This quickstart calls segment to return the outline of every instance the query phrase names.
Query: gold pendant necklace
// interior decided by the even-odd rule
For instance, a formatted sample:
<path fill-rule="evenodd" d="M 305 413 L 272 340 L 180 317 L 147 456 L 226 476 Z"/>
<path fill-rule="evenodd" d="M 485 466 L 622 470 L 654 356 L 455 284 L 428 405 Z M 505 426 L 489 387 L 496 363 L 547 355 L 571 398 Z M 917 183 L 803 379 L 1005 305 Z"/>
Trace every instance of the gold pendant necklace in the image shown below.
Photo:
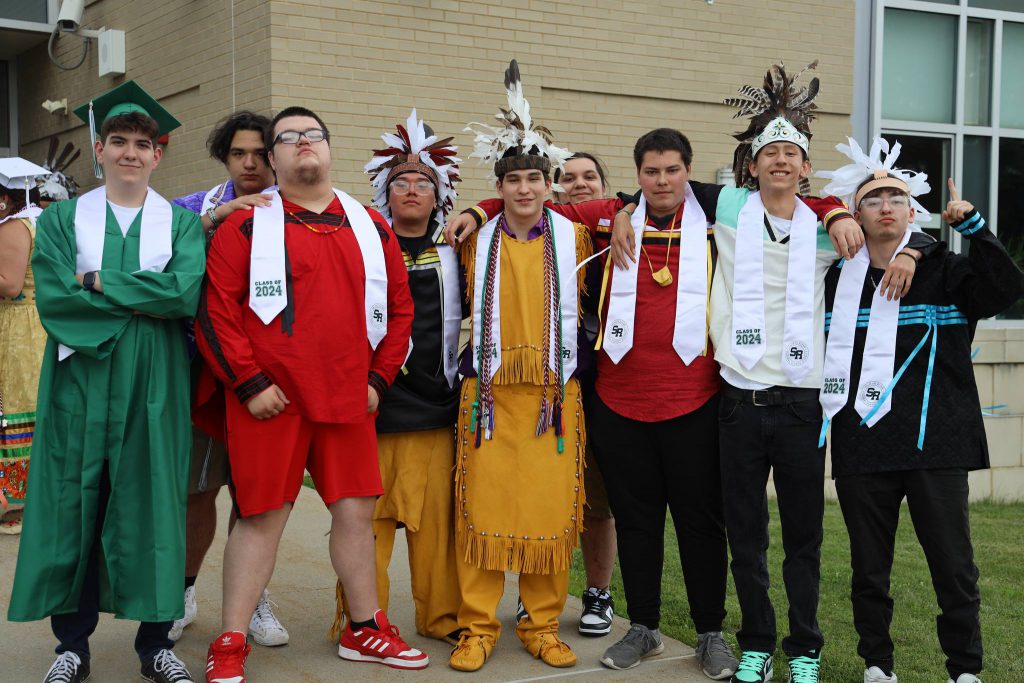
<path fill-rule="evenodd" d="M 669 268 L 669 265 L 674 228 L 676 216 L 674 214 L 672 222 L 669 228 L 669 237 L 667 247 L 665 263 L 659 270 L 655 271 L 649 255 L 643 247 L 642 250 L 647 259 L 653 280 L 661 287 L 667 287 L 673 284 L 674 280 Z"/>

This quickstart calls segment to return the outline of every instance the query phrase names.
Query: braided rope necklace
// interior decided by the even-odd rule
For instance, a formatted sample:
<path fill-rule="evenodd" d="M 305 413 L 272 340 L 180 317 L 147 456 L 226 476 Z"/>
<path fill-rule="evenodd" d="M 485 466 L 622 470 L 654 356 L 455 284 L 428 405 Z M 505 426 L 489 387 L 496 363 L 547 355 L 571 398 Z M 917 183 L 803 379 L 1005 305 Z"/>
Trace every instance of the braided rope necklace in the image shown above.
<path fill-rule="evenodd" d="M 561 316 L 561 297 L 552 220 L 545 209 L 542 219 L 544 286 L 544 306 L 545 312 L 542 343 L 543 383 L 542 395 L 536 431 L 538 436 L 546 432 L 549 426 L 554 425 L 559 453 L 564 452 L 564 422 L 563 415 L 564 383 L 563 334 Z M 493 336 L 493 311 L 495 292 L 495 276 L 500 250 L 500 242 L 507 225 L 503 214 L 494 231 L 488 251 L 483 290 L 480 294 L 481 322 L 480 341 L 477 346 L 477 364 L 480 370 L 470 421 L 470 431 L 475 433 L 475 447 L 479 448 L 483 439 L 492 439 L 494 427 L 494 402 L 491 366 L 499 351 Z M 551 369 L 552 341 L 556 350 L 557 371 L 556 386 L 551 388 Z M 551 401 L 547 400 L 549 389 L 553 392 Z M 555 324 L 553 339 L 551 324 Z"/>

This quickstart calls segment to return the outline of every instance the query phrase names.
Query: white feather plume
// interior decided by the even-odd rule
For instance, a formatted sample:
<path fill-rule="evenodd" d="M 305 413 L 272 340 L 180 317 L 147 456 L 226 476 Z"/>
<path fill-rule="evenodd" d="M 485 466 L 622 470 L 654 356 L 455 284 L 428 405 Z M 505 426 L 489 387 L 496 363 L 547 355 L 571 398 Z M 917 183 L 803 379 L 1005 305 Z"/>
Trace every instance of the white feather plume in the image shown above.
<path fill-rule="evenodd" d="M 409 139 L 408 145 L 402 136 L 396 133 L 385 133 L 380 136 L 387 149 L 393 149 L 404 155 L 417 155 L 421 163 L 433 170 L 438 180 L 438 209 L 435 213 L 435 223 L 437 227 L 443 226 L 448 212 L 453 208 L 458 195 L 454 185 L 460 181 L 458 170 L 461 159 L 452 155 L 444 157 L 449 163 L 439 164 L 434 161 L 428 148 L 438 142 L 438 135 L 428 134 L 424 121 L 418 118 L 416 109 L 414 107 L 406 121 L 405 129 Z M 364 172 L 371 174 L 371 185 L 373 189 L 373 204 L 390 223 L 391 215 L 387 200 L 387 190 L 392 169 L 384 167 L 394 159 L 394 154 L 389 155 L 375 155 L 364 167 Z M 454 152 L 458 149 L 451 144 L 442 148 Z"/>
<path fill-rule="evenodd" d="M 908 187 L 912 206 L 916 212 L 916 220 L 922 222 L 930 220 L 931 214 L 917 201 L 916 197 L 928 194 L 931 189 L 925 173 L 896 168 L 895 164 L 903 147 L 896 141 L 891 149 L 888 141 L 881 137 L 877 137 L 873 140 L 870 150 L 867 154 L 851 136 L 846 144 L 837 144 L 835 149 L 845 155 L 852 162 L 833 171 L 819 171 L 814 175 L 831 180 L 824 188 L 824 193 L 842 198 L 848 205 L 852 204 L 857 190 L 863 182 L 877 171 L 884 171 L 904 181 Z"/>
<path fill-rule="evenodd" d="M 540 130 L 534 127 L 528 101 L 525 96 L 516 61 L 512 60 L 506 74 L 506 90 L 508 110 L 499 111 L 495 116 L 501 125 L 497 126 L 476 122 L 470 122 L 464 130 L 474 134 L 474 150 L 469 156 L 480 160 L 481 165 L 488 167 L 487 179 L 495 181 L 494 166 L 510 148 L 520 147 L 527 151 L 536 147 L 540 156 L 547 158 L 551 164 L 551 170 L 561 169 L 572 154 L 570 150 L 559 147 L 549 142 L 546 129 Z M 553 186 L 553 190 L 560 191 L 559 187 Z"/>

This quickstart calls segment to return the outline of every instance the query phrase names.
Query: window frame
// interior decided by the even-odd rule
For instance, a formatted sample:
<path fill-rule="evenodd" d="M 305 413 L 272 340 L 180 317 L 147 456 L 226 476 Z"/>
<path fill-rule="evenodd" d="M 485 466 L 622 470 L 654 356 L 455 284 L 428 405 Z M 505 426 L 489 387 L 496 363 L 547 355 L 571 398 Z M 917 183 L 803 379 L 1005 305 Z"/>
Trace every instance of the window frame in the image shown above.
<path fill-rule="evenodd" d="M 924 0 L 856 0 L 857 34 L 854 48 L 869 57 L 855 64 L 854 79 L 860 94 L 867 90 L 866 97 L 855 97 L 853 117 L 855 134 L 862 134 L 865 142 L 881 134 L 904 134 L 928 136 L 951 135 L 953 140 L 950 160 L 952 176 L 959 186 L 963 182 L 964 140 L 966 136 L 988 137 L 990 141 L 989 170 L 989 223 L 998 235 L 998 211 L 999 141 L 1004 138 L 1024 139 L 1024 129 L 1001 128 L 1001 98 L 1003 47 L 1003 30 L 1005 22 L 1024 24 L 1024 11 L 1017 12 L 970 7 L 967 0 L 961 0 L 956 4 L 941 4 Z M 894 120 L 882 118 L 882 91 L 884 24 L 885 12 L 889 8 L 955 16 L 957 20 L 957 42 L 954 123 L 950 124 Z M 968 19 L 993 20 L 993 44 L 989 125 L 964 125 L 965 104 L 964 100 Z M 1024 320 L 982 320 L 984 326 L 1003 327 L 1024 327 Z M 958 253 L 962 250 L 962 237 L 953 231 L 949 240 L 950 248 Z M 944 188 L 945 179 L 940 183 L 932 182 L 932 187 Z"/>

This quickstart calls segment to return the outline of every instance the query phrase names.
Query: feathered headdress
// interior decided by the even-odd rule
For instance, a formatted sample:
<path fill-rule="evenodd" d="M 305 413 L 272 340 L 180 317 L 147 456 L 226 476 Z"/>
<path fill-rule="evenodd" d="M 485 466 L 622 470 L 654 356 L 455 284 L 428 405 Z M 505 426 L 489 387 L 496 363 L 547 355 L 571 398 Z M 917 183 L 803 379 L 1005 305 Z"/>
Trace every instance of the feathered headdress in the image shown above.
<path fill-rule="evenodd" d="M 750 124 L 746 130 L 733 136 L 740 142 L 735 151 L 733 170 L 736 177 L 737 186 L 756 189 L 756 179 L 749 174 L 749 163 L 762 147 L 773 142 L 792 142 L 808 152 L 810 133 L 809 124 L 815 117 L 813 111 L 818 107 L 813 103 L 819 92 L 819 79 L 814 77 L 806 87 L 797 87 L 796 82 L 805 71 L 816 69 L 818 63 L 816 59 L 791 78 L 787 74 L 783 64 L 775 64 L 767 71 L 761 88 L 745 85 L 738 90 L 741 96 L 725 99 L 724 104 L 740 109 L 733 117 L 750 116 Z M 800 193 L 807 193 L 811 187 L 806 179 L 801 179 Z"/>
<path fill-rule="evenodd" d="M 404 127 L 398 123 L 395 133 L 386 133 L 380 136 L 388 148 L 374 151 L 374 155 L 363 170 L 371 176 L 371 183 L 374 188 L 373 204 L 390 222 L 391 218 L 388 202 L 388 187 L 395 178 L 407 171 L 417 171 L 428 177 L 435 185 L 438 209 L 435 213 L 435 224 L 443 226 L 448 212 L 452 210 L 457 195 L 455 184 L 461 180 L 458 165 L 461 161 L 456 155 L 458 149 L 451 144 L 453 136 L 439 141 L 432 129 L 417 117 L 417 111 L 413 109 Z"/>
<path fill-rule="evenodd" d="M 876 137 L 867 155 L 853 138 L 848 138 L 848 144 L 838 144 L 835 149 L 847 156 L 852 162 L 833 171 L 823 171 L 816 173 L 816 177 L 829 178 L 830 182 L 823 191 L 843 199 L 852 207 L 856 208 L 863 197 L 871 191 L 884 187 L 890 187 L 902 190 L 910 196 L 911 205 L 916 210 L 916 222 L 928 221 L 931 214 L 914 198 L 931 192 L 926 173 L 894 168 L 901 151 L 901 143 L 895 142 L 890 150 L 890 145 L 884 138 Z"/>
<path fill-rule="evenodd" d="M 43 199 L 47 199 L 55 201 L 65 200 L 77 196 L 78 184 L 71 176 L 65 174 L 66 169 L 80 156 L 80 150 L 76 149 L 72 143 L 66 143 L 58 158 L 57 152 L 59 145 L 59 140 L 56 135 L 50 138 L 49 150 L 43 167 L 52 172 L 47 177 L 37 179 L 37 186 Z"/>
<path fill-rule="evenodd" d="M 492 174 L 487 177 L 493 180 L 512 170 L 536 169 L 548 172 L 562 167 L 572 152 L 552 144 L 552 134 L 546 127 L 534 125 L 530 113 L 530 106 L 524 95 L 517 61 L 513 59 L 506 70 L 504 81 L 508 99 L 508 109 L 501 109 L 495 116 L 503 125 L 499 127 L 473 122 L 464 130 L 475 133 L 475 145 L 472 157 L 480 159 L 482 164 L 492 166 Z"/>

